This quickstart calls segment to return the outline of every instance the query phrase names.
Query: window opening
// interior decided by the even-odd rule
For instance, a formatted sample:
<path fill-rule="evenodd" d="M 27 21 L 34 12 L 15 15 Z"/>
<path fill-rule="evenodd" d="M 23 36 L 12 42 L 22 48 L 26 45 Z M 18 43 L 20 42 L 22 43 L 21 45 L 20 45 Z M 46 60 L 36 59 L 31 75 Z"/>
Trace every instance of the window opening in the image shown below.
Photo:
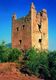
<path fill-rule="evenodd" d="M 22 42 L 22 40 L 19 40 L 20 45 Z"/>

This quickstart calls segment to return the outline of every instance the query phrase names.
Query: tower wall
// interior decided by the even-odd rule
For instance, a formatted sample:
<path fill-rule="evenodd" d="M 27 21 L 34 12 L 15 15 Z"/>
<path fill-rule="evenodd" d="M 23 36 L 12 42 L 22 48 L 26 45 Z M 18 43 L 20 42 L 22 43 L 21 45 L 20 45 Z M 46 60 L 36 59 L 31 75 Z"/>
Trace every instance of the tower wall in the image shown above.
<path fill-rule="evenodd" d="M 37 23 L 37 16 L 34 4 L 32 2 L 31 11 L 31 29 L 32 41 L 32 47 L 38 48 L 37 47 L 39 46 L 35 44 L 38 44 L 37 40 L 38 36 L 37 31 L 37 25 L 36 27 Z"/>
<path fill-rule="evenodd" d="M 42 15 L 43 13 L 42 20 L 42 49 L 48 49 L 48 19 L 46 10 L 44 8 Z"/>
<path fill-rule="evenodd" d="M 26 17 L 22 18 L 18 20 L 17 19 L 12 21 L 12 25 L 13 23 L 12 28 L 12 46 L 13 48 L 17 48 L 23 51 L 24 51 L 31 47 L 31 24 L 30 26 L 31 22 L 31 19 L 29 15 Z"/>
<path fill-rule="evenodd" d="M 28 15 L 19 19 L 16 19 L 16 15 L 13 16 L 12 21 L 12 46 L 13 48 L 17 48 L 23 51 L 25 51 L 30 48 L 33 47 L 34 47 L 40 50 L 47 49 L 48 49 L 48 19 L 46 10 L 44 8 L 41 12 L 37 13 L 34 5 L 33 3 L 32 3 L 30 11 Z"/>
<path fill-rule="evenodd" d="M 48 22 L 47 13 L 45 9 L 44 8 L 41 12 L 37 13 L 35 8 L 34 4 L 32 4 L 31 9 L 31 28 L 32 42 L 32 47 L 34 47 L 40 50 L 44 49 L 48 49 Z"/>

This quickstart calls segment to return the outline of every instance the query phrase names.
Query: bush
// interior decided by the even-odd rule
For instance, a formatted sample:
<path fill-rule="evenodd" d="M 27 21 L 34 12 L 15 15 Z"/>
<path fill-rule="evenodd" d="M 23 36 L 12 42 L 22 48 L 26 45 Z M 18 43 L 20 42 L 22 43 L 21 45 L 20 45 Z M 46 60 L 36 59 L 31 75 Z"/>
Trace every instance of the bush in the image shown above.
<path fill-rule="evenodd" d="M 26 53 L 27 58 L 28 56 L 28 60 L 26 60 L 26 64 L 29 68 L 35 75 L 39 75 L 39 68 L 43 66 L 44 65 L 47 70 L 48 68 L 48 63 L 47 56 L 47 52 L 43 51 L 43 52 L 38 51 L 34 48 L 29 49 Z"/>
<path fill-rule="evenodd" d="M 8 60 L 8 48 L 6 47 L 4 42 L 3 41 L 1 45 L 0 43 L 0 62 L 7 62 Z"/>
<path fill-rule="evenodd" d="M 46 80 L 56 80 L 56 51 L 51 52 L 47 51 L 39 51 L 34 48 L 30 48 L 32 49 L 29 49 L 26 53 L 25 57 L 27 57 L 26 62 L 26 66 L 28 66 L 28 67 L 33 73 L 34 74 L 40 77 L 45 79 Z"/>
<path fill-rule="evenodd" d="M 37 75 L 37 76 L 45 79 L 46 80 L 56 80 L 56 51 L 51 52 L 47 51 L 41 51 L 37 50 L 34 48 L 30 48 L 26 53 L 24 56 L 24 59 L 23 60 L 25 61 L 24 66 L 28 68 L 26 69 L 29 69 L 30 70 L 32 74 Z M 21 51 L 17 50 L 19 49 L 13 48 L 15 49 L 11 48 L 7 48 L 4 43 L 4 41 L 1 45 L 0 43 L 0 62 L 18 62 L 19 61 L 19 57 L 22 55 Z"/>
<path fill-rule="evenodd" d="M 0 62 L 13 62 L 19 60 L 19 56 L 21 55 L 21 51 L 17 50 L 19 49 L 13 48 L 15 49 L 6 47 L 4 43 L 2 44 L 0 44 Z"/>
<path fill-rule="evenodd" d="M 48 56 L 49 69 L 51 78 L 51 80 L 56 80 L 56 51 L 52 51 L 54 52 L 50 52 Z"/>
<path fill-rule="evenodd" d="M 14 48 L 15 49 L 11 49 L 10 52 L 8 59 L 9 62 L 13 62 L 17 60 L 19 60 L 19 55 L 20 57 L 21 53 L 18 49 Z"/>

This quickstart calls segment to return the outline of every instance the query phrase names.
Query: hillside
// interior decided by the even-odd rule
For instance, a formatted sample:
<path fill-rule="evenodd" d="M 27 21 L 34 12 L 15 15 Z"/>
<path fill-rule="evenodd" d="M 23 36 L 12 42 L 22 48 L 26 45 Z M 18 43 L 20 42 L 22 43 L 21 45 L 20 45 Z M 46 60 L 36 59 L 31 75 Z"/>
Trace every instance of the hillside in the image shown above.
<path fill-rule="evenodd" d="M 22 73 L 16 68 L 17 66 L 17 64 L 13 63 L 0 63 L 0 80 L 42 80 L 40 79 L 39 79 L 35 76 L 34 75 L 30 76 L 29 77 L 26 73 L 26 75 Z"/>

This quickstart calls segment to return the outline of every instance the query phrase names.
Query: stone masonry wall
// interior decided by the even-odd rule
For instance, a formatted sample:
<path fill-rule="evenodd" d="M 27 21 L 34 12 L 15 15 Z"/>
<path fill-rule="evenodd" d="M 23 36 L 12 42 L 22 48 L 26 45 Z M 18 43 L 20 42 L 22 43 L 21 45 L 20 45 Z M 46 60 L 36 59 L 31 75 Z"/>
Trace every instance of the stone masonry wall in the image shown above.
<path fill-rule="evenodd" d="M 30 16 L 26 16 L 28 17 L 24 17 L 20 19 L 13 19 L 13 23 L 12 27 L 13 25 L 12 30 L 12 46 L 13 48 L 17 48 L 23 51 L 29 48 L 30 46 L 31 48 L 31 25 L 30 24 L 31 20 Z"/>
<path fill-rule="evenodd" d="M 48 49 L 48 21 L 47 12 L 44 8 L 41 12 L 37 13 L 34 5 L 33 3 L 32 3 L 30 11 L 28 15 L 19 19 L 16 19 L 16 15 L 15 14 L 12 18 L 12 46 L 13 48 L 17 48 L 23 51 L 24 51 L 30 48 L 30 47 L 34 47 L 40 50 L 47 49 Z"/>

